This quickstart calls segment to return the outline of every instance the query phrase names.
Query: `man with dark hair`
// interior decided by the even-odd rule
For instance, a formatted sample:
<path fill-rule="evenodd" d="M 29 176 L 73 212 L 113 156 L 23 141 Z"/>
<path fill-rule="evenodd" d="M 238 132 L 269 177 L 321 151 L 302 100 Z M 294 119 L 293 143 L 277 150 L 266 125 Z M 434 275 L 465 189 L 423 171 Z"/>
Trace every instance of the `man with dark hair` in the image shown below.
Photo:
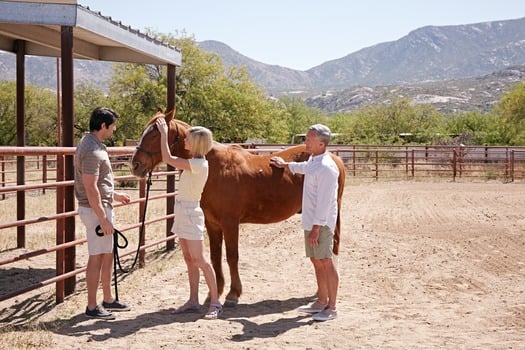
<path fill-rule="evenodd" d="M 106 146 L 101 142 L 112 136 L 116 128 L 117 112 L 105 107 L 99 107 L 92 111 L 89 124 L 90 132 L 84 135 L 77 146 L 75 157 L 75 195 L 78 201 L 78 210 L 79 216 L 86 228 L 86 233 L 89 257 L 86 272 L 87 295 L 88 301 L 85 313 L 88 317 L 107 319 L 114 319 L 113 311 L 130 311 L 130 306 L 113 298 L 111 290 L 111 281 L 113 262 L 113 235 L 114 231 L 113 222 L 114 217 L 112 204 L 113 200 L 123 203 L 130 203 L 130 195 L 114 191 L 113 176 L 111 165 Z M 103 296 L 102 306 L 97 303 L 97 290 L 100 282 L 102 284 Z M 96 234 L 95 229 L 99 224 L 103 234 L 102 238 Z"/>

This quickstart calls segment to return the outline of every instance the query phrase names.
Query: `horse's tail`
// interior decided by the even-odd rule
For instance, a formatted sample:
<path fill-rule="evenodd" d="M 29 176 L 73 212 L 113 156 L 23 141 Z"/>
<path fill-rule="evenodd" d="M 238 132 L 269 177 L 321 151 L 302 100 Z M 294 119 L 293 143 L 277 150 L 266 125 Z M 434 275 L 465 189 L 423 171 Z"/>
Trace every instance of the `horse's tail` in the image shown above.
<path fill-rule="evenodd" d="M 337 202 L 338 210 L 336 224 L 334 232 L 334 238 L 333 253 L 338 256 L 339 250 L 340 239 L 341 233 L 341 222 L 342 200 L 345 183 L 345 179 L 346 177 L 344 164 L 341 158 L 335 155 L 333 155 L 334 160 L 337 165 L 339 170 L 338 185 L 338 195 Z"/>

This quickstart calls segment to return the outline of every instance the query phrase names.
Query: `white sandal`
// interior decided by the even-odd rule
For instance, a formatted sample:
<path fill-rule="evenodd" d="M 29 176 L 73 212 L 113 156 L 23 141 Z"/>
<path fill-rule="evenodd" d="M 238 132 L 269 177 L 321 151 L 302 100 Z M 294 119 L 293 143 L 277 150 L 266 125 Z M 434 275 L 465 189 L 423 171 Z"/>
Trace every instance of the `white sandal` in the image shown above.
<path fill-rule="evenodd" d="M 219 318 L 219 317 L 223 310 L 222 309 L 222 305 L 220 304 L 210 304 L 210 309 L 204 316 L 204 318 L 210 320 Z"/>

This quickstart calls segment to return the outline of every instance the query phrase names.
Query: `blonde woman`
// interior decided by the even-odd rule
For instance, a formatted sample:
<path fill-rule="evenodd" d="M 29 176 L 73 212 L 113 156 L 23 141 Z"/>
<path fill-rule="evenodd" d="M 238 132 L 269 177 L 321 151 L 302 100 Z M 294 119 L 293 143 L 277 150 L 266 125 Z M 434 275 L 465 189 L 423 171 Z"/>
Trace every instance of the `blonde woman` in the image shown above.
<path fill-rule="evenodd" d="M 156 124 L 161 136 L 161 149 L 163 162 L 183 171 L 180 177 L 179 188 L 174 209 L 175 219 L 172 232 L 178 235 L 185 262 L 187 266 L 190 289 L 190 298 L 183 304 L 172 312 L 176 314 L 188 312 L 196 312 L 200 309 L 198 289 L 201 269 L 209 289 L 210 304 L 208 310 L 204 316 L 205 319 L 217 319 L 222 311 L 222 306 L 219 301 L 215 274 L 211 264 L 204 258 L 204 215 L 200 205 L 201 195 L 208 176 L 208 163 L 205 156 L 212 147 L 212 132 L 204 127 L 197 126 L 189 128 L 185 141 L 185 148 L 192 154 L 192 158 L 186 159 L 171 155 L 167 140 L 168 127 L 164 118 L 158 118 Z"/>

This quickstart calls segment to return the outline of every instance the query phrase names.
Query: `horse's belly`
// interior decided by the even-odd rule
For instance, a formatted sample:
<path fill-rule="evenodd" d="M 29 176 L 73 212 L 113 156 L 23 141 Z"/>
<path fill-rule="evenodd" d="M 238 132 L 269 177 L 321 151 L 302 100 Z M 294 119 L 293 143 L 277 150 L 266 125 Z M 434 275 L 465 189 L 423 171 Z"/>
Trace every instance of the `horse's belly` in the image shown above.
<path fill-rule="evenodd" d="M 243 212 L 240 218 L 240 223 L 248 223 L 263 224 L 279 222 L 288 218 L 300 212 L 301 208 L 300 203 L 296 204 L 288 204 L 284 205 L 281 203 L 276 203 L 271 206 L 265 207 L 259 207 L 251 208 L 247 207 Z"/>

